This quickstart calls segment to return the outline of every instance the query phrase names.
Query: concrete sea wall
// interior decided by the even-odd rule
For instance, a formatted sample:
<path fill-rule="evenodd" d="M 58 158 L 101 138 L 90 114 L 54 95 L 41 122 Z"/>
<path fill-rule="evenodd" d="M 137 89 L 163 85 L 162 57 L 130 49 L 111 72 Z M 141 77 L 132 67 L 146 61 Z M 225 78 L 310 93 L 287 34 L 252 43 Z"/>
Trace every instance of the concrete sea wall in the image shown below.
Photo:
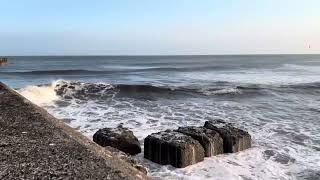
<path fill-rule="evenodd" d="M 49 114 L 43 109 L 35 105 L 4 84 L 0 82 L 0 179 L 123 179 L 148 179 L 147 176 L 133 167 L 128 163 L 115 156 L 109 151 L 93 142 L 61 121 Z"/>

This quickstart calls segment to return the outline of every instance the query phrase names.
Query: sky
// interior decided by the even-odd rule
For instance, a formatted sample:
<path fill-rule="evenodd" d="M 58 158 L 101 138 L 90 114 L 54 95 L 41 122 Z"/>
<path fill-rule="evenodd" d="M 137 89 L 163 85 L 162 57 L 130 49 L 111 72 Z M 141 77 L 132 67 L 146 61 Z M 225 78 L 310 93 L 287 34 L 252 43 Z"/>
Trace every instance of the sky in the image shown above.
<path fill-rule="evenodd" d="M 9 55 L 175 55 L 198 54 L 320 54 L 320 0 L 194 0 L 50 0 L 0 0 L 0 56 Z"/>

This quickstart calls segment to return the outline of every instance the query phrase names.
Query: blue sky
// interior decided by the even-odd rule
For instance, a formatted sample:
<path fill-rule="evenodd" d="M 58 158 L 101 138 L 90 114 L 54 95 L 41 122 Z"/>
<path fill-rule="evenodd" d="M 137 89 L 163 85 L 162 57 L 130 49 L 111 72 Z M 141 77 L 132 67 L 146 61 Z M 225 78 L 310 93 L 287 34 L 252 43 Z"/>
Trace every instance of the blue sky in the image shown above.
<path fill-rule="evenodd" d="M 89 0 L 0 0 L 0 55 L 118 55 L 157 54 L 161 55 L 168 54 L 255 54 L 286 53 L 320 53 L 320 0 L 227 0 L 223 1 L 211 0 Z"/>

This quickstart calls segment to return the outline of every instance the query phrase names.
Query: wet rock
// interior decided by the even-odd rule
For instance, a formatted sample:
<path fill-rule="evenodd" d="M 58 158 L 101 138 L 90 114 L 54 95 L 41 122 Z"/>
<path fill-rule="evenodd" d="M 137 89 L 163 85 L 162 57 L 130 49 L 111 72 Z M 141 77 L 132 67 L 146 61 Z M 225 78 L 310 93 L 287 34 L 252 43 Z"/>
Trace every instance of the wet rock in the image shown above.
<path fill-rule="evenodd" d="M 93 141 L 100 145 L 104 147 L 106 146 L 110 146 L 132 155 L 135 155 L 141 152 L 141 148 L 138 139 L 134 136 L 133 132 L 121 126 L 116 127 L 118 128 L 104 128 L 99 130 L 95 133 L 93 137 Z"/>
<path fill-rule="evenodd" d="M 223 139 L 223 144 L 225 154 L 226 153 L 232 153 L 241 151 L 247 149 L 251 147 L 251 137 L 249 133 L 243 130 L 234 127 L 229 123 L 227 123 L 221 120 L 212 120 L 210 121 L 206 121 L 204 127 L 218 132 Z"/>
<path fill-rule="evenodd" d="M 175 131 L 168 130 L 157 133 L 154 133 L 145 138 L 144 143 L 144 157 L 152 161 L 163 165 L 167 165 L 169 164 L 178 168 L 182 168 L 194 164 L 203 160 L 205 155 L 204 150 L 200 143 L 196 140 L 191 137 Z"/>
<path fill-rule="evenodd" d="M 223 149 L 223 140 L 219 134 L 219 133 L 213 130 L 202 127 L 196 127 L 192 126 L 190 127 L 179 127 L 177 131 L 186 135 L 190 136 L 194 139 L 200 142 L 200 143 L 203 147 L 205 151 L 205 155 L 206 157 L 210 157 L 216 155 L 221 154 L 224 152 Z"/>

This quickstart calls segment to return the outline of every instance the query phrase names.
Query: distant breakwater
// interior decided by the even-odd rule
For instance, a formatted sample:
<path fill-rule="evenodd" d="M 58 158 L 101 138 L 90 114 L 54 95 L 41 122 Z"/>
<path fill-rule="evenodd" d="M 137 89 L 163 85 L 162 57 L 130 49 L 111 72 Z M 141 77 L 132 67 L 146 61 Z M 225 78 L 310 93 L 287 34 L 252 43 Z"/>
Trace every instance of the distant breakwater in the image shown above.
<path fill-rule="evenodd" d="M 8 63 L 8 58 L 4 57 L 0 57 L 0 66 L 3 65 L 9 64 Z"/>

